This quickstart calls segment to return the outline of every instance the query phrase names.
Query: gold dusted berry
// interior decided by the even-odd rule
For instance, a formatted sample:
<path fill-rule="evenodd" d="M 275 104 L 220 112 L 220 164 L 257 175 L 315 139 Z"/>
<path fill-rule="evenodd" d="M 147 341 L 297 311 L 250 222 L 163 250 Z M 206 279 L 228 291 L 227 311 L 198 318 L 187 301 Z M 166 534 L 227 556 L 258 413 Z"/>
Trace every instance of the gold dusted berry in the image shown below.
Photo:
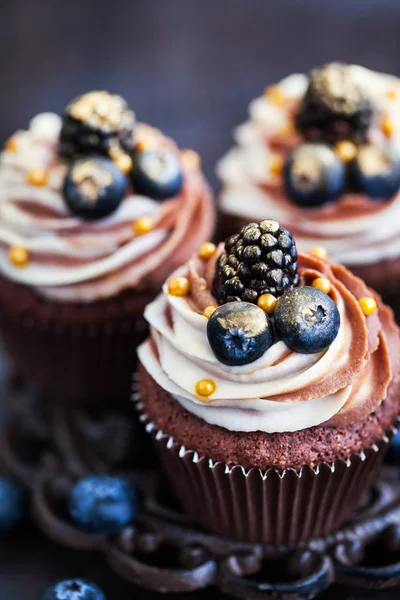
<path fill-rule="evenodd" d="M 281 175 L 282 171 L 283 171 L 284 161 L 282 156 L 278 154 L 273 154 L 270 161 L 269 166 L 269 170 L 272 175 L 276 175 L 277 176 Z"/>
<path fill-rule="evenodd" d="M 266 88 L 264 93 L 265 95 L 270 101 L 278 106 L 282 106 L 285 102 L 285 97 L 282 91 L 279 86 L 275 84 L 276 85 L 271 85 Z"/>
<path fill-rule="evenodd" d="M 263 294 L 258 298 L 257 303 L 258 307 L 265 311 L 264 312 L 268 314 L 272 314 L 274 311 L 277 303 L 277 299 L 274 295 L 268 293 L 264 294 Z"/>
<path fill-rule="evenodd" d="M 195 390 L 197 395 L 201 398 L 209 398 L 216 390 L 216 385 L 214 381 L 209 379 L 202 379 L 204 380 L 200 380 L 196 383 Z"/>
<path fill-rule="evenodd" d="M 149 217 L 144 216 L 137 219 L 133 222 L 132 226 L 133 230 L 136 235 L 143 235 L 148 233 L 153 230 L 154 226 L 154 220 Z"/>
<path fill-rule="evenodd" d="M 48 174 L 46 170 L 42 169 L 33 169 L 28 171 L 26 177 L 29 184 L 40 187 L 45 186 L 48 180 Z"/>
<path fill-rule="evenodd" d="M 392 88 L 389 88 L 386 93 L 386 97 L 390 100 L 394 101 L 398 99 L 398 92 L 396 89 Z"/>
<path fill-rule="evenodd" d="M 168 293 L 173 296 L 181 296 L 179 297 L 185 296 L 189 293 L 190 289 L 190 281 L 185 277 L 176 277 L 171 279 L 168 283 Z"/>
<path fill-rule="evenodd" d="M 113 161 L 123 173 L 129 173 L 132 169 L 133 163 L 132 159 L 129 155 L 125 153 L 120 154 L 113 157 Z"/>
<path fill-rule="evenodd" d="M 10 152 L 14 152 L 14 154 L 17 150 L 17 142 L 14 136 L 12 137 L 11 137 L 6 141 L 4 145 L 4 149 Z"/>
<path fill-rule="evenodd" d="M 21 268 L 27 266 L 29 262 L 29 252 L 26 248 L 19 246 L 12 246 L 8 252 L 8 257 L 10 262 L 15 266 Z"/>
<path fill-rule="evenodd" d="M 181 151 L 181 160 L 183 164 L 186 168 L 193 169 L 197 169 L 201 167 L 201 159 L 199 154 L 194 150 L 190 149 L 186 149 Z"/>
<path fill-rule="evenodd" d="M 364 315 L 368 316 L 372 314 L 376 311 L 377 307 L 377 304 L 374 298 L 366 296 L 359 299 L 358 301 Z"/>
<path fill-rule="evenodd" d="M 207 260 L 213 256 L 216 250 L 216 246 L 214 243 L 210 242 L 204 242 L 200 247 L 198 253 L 198 257 L 203 260 Z"/>
<path fill-rule="evenodd" d="M 388 116 L 385 116 L 381 122 L 380 126 L 381 130 L 386 137 L 389 138 L 393 135 L 395 128 L 393 120 Z"/>
<path fill-rule="evenodd" d="M 203 317 L 204 315 L 208 320 L 218 307 L 213 305 L 210 305 L 205 308 L 203 312 Z"/>
<path fill-rule="evenodd" d="M 309 252 L 315 256 L 322 259 L 326 259 L 327 257 L 327 251 L 324 247 L 320 246 L 314 248 Z"/>
<path fill-rule="evenodd" d="M 357 152 L 357 148 L 355 144 L 348 140 L 344 140 L 339 142 L 335 145 L 335 152 L 344 163 L 348 163 L 355 157 Z"/>
<path fill-rule="evenodd" d="M 330 281 L 326 278 L 322 277 L 317 277 L 319 278 L 314 279 L 312 283 L 312 287 L 313 287 L 320 290 L 326 294 L 329 294 L 332 288 Z"/>

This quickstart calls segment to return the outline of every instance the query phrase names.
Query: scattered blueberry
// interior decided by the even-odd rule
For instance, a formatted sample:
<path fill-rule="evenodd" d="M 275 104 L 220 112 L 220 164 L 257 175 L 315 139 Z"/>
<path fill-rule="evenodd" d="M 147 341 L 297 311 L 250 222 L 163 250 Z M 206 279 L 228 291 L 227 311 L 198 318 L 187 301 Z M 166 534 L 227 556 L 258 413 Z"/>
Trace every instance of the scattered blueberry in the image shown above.
<path fill-rule="evenodd" d="M 340 314 L 334 302 L 327 294 L 316 288 L 307 286 L 297 288 L 285 294 L 279 299 L 274 312 L 274 318 L 276 331 L 279 336 L 291 350 L 301 353 L 317 353 L 329 347 L 335 339 L 338 333 L 340 325 Z"/>
<path fill-rule="evenodd" d="M 8 531 L 22 519 L 24 513 L 25 503 L 25 492 L 21 486 L 3 475 L 0 475 L 0 532 Z"/>
<path fill-rule="evenodd" d="M 273 330 L 271 322 L 267 314 L 256 305 L 240 301 L 227 303 L 216 309 L 209 319 L 207 326 L 207 334 L 210 347 L 219 361 L 227 365 L 234 366 L 248 364 L 258 359 L 273 344 Z"/>
<path fill-rule="evenodd" d="M 400 430 L 394 436 L 391 441 L 386 458 L 386 462 L 399 465 L 400 467 Z"/>
<path fill-rule="evenodd" d="M 109 159 L 102 157 L 91 157 L 87 158 L 80 158 L 71 164 L 67 173 L 64 184 L 63 194 L 71 213 L 84 219 L 91 220 L 101 219 L 111 214 L 117 209 L 124 197 L 127 185 L 127 179 L 123 172 Z"/>
<path fill-rule="evenodd" d="M 135 520 L 137 509 L 137 497 L 134 489 L 128 481 L 118 476 L 102 475 L 91 475 L 79 481 L 72 490 L 69 505 L 69 511 L 73 520 L 89 531 L 96 533 L 107 535 L 115 534 L 124 527 Z"/>
<path fill-rule="evenodd" d="M 343 163 L 331 147 L 321 143 L 306 143 L 296 148 L 289 156 L 284 165 L 284 183 L 287 195 L 295 202 L 306 207 L 312 207 L 321 205 L 337 198 L 344 190 L 346 178 L 345 167 Z"/>
<path fill-rule="evenodd" d="M 81 579 L 72 579 L 59 582 L 47 590 L 41 598 L 41 600 L 106 600 L 106 597 L 100 588 L 94 583 Z"/>
<path fill-rule="evenodd" d="M 156 199 L 161 200 L 175 196 L 181 191 L 183 180 L 182 172 L 179 158 L 173 153 L 163 148 L 158 150 L 149 150 L 134 152 L 133 168 L 131 173 L 133 186 L 136 193 Z"/>
<path fill-rule="evenodd" d="M 370 144 L 364 144 L 359 147 L 356 155 L 350 165 L 350 172 L 352 183 L 356 191 L 364 193 L 372 198 L 383 199 L 387 199 L 394 195 L 400 188 L 400 156 L 390 150 Z"/>

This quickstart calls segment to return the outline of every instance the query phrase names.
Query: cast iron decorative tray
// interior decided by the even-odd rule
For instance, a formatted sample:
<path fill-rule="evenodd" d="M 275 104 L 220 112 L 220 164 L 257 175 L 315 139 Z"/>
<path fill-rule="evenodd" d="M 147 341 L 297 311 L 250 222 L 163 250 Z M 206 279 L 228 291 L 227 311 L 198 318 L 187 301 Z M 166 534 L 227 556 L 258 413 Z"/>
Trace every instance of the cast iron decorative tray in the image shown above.
<path fill-rule="evenodd" d="M 386 467 L 370 495 L 344 527 L 327 537 L 311 540 L 296 548 L 266 546 L 233 541 L 199 530 L 180 512 L 158 470 L 154 456 L 133 415 L 110 410 L 101 412 L 75 411 L 73 416 L 61 408 L 45 409 L 34 392 L 18 379 L 10 381 L 7 396 L 7 418 L 1 446 L 1 454 L 6 469 L 25 484 L 32 492 L 31 500 L 34 519 L 46 535 L 63 545 L 80 550 L 97 550 L 104 553 L 113 569 L 123 578 L 145 588 L 161 592 L 188 592 L 211 586 L 234 597 L 250 599 L 273 598 L 289 600 L 314 598 L 333 583 L 376 589 L 400 584 L 400 472 L 394 467 Z M 137 522 L 110 538 L 86 532 L 76 526 L 68 517 L 67 500 L 72 484 L 79 478 L 93 472 L 122 472 L 134 482 L 141 496 L 141 509 Z"/>

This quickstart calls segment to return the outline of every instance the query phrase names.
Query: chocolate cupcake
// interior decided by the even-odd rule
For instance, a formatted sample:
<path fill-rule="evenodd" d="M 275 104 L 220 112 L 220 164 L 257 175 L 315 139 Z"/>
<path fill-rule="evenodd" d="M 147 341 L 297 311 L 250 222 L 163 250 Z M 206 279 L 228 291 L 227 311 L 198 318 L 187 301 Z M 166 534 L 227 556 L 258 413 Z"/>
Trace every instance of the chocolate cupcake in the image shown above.
<path fill-rule="evenodd" d="M 1 158 L 0 239 L 0 333 L 15 370 L 37 385 L 53 401 L 106 403 L 129 399 L 130 379 L 135 364 L 133 348 L 145 337 L 144 308 L 158 292 L 166 277 L 213 234 L 214 210 L 211 192 L 201 172 L 200 159 L 194 151 L 178 149 L 172 140 L 148 125 L 135 122 L 134 114 L 121 97 L 104 92 L 91 92 L 73 100 L 67 107 L 63 117 L 48 113 L 35 116 L 26 131 L 18 131 L 6 144 Z"/>
<path fill-rule="evenodd" d="M 307 251 L 319 246 L 325 249 L 333 260 L 343 263 L 386 298 L 396 302 L 399 295 L 397 280 L 400 273 L 400 109 L 400 80 L 393 76 L 375 72 L 359 66 L 331 63 L 313 70 L 307 75 L 295 74 L 266 89 L 264 95 L 250 103 L 250 119 L 235 130 L 236 145 L 218 164 L 218 173 L 223 185 L 220 200 L 221 228 L 226 236 L 251 220 L 263 220 L 266 216 L 275 218 L 292 231 L 301 250 Z"/>
<path fill-rule="evenodd" d="M 391 310 L 383 304 L 379 296 L 345 268 L 311 253 L 298 253 L 292 235 L 272 219 L 250 224 L 213 251 L 202 251 L 168 280 L 161 295 L 146 308 L 145 316 L 151 327 L 151 336 L 139 347 L 140 391 L 137 406 L 158 448 L 167 475 L 187 514 L 206 529 L 236 539 L 273 544 L 286 544 L 324 535 L 338 527 L 355 511 L 376 475 L 395 427 L 400 407 L 400 338 Z"/>

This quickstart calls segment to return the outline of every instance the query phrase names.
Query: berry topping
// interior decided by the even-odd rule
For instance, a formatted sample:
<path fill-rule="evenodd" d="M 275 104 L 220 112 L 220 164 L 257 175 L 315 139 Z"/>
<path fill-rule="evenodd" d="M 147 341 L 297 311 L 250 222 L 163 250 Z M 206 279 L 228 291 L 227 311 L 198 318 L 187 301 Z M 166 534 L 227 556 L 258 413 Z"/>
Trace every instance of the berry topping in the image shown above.
<path fill-rule="evenodd" d="M 210 346 L 217 359 L 224 364 L 231 366 L 245 365 L 257 360 L 273 344 L 273 330 L 271 322 L 267 314 L 260 307 L 244 302 L 232 302 L 216 308 L 207 323 L 207 335 Z"/>
<path fill-rule="evenodd" d="M 127 104 L 123 98 L 117 95 L 113 95 L 105 91 L 97 91 L 87 93 L 72 100 L 66 109 L 60 134 L 59 152 L 63 157 L 70 159 L 83 154 L 91 154 L 117 155 L 125 152 L 132 153 L 134 144 L 133 135 L 135 120 L 134 113 L 129 109 Z"/>
<path fill-rule="evenodd" d="M 178 195 L 181 191 L 183 180 L 182 172 L 179 158 L 173 153 L 164 149 L 151 150 L 135 153 L 132 174 L 132 181 L 135 192 L 155 199 L 162 200 Z"/>
<path fill-rule="evenodd" d="M 135 520 L 137 509 L 137 499 L 135 491 L 128 481 L 118 476 L 102 475 L 92 475 L 80 480 L 74 487 L 71 493 L 69 504 L 69 511 L 73 520 L 89 531 L 96 533 L 107 535 L 115 534 L 124 527 Z"/>
<path fill-rule="evenodd" d="M 316 288 L 309 286 L 305 286 L 286 293 L 278 302 L 274 314 L 276 332 L 290 349 L 297 352 L 308 354 L 320 352 L 330 346 L 337 336 L 340 325 L 340 314 L 334 302 L 327 294 Z"/>
<path fill-rule="evenodd" d="M 22 487 L 3 475 L 0 475 L 0 533 L 10 529 L 20 521 L 24 513 L 25 503 L 25 495 Z"/>
<path fill-rule="evenodd" d="M 394 195 L 399 189 L 400 185 L 400 157 L 392 151 L 369 144 L 365 144 L 360 146 L 356 155 L 350 165 L 350 176 L 355 190 L 364 193 L 372 198 L 383 199 L 387 199 Z"/>
<path fill-rule="evenodd" d="M 72 579 L 59 582 L 47 590 L 40 600 L 106 600 L 106 597 L 100 588 L 94 583 L 81 579 Z"/>
<path fill-rule="evenodd" d="M 318 206 L 337 198 L 344 190 L 346 177 L 344 164 L 339 157 L 329 146 L 319 143 L 305 143 L 294 150 L 287 159 L 284 168 L 284 183 L 287 195 L 295 202 L 301 205 L 309 207 Z"/>
<path fill-rule="evenodd" d="M 127 178 L 111 160 L 101 157 L 80 158 L 70 165 L 64 182 L 63 195 L 72 214 L 88 220 L 101 219 L 111 214 L 117 209 L 124 197 L 127 185 Z"/>
<path fill-rule="evenodd" d="M 296 125 L 306 139 L 314 140 L 322 140 L 332 143 L 342 140 L 349 140 L 359 142 L 363 141 L 372 119 L 372 104 L 364 91 L 355 81 L 352 71 L 347 65 L 340 63 L 329 63 L 311 71 L 309 78 L 309 85 L 296 117 Z"/>
<path fill-rule="evenodd" d="M 295 242 L 290 232 L 280 227 L 279 223 L 273 220 L 264 220 L 260 224 L 250 223 L 243 228 L 240 233 L 227 238 L 225 242 L 225 252 L 218 258 L 213 285 L 213 292 L 219 303 L 223 304 L 234 300 L 240 300 L 256 304 L 260 296 L 264 294 L 271 294 L 276 297 L 298 285 L 299 279 L 297 272 L 297 252 Z"/>

